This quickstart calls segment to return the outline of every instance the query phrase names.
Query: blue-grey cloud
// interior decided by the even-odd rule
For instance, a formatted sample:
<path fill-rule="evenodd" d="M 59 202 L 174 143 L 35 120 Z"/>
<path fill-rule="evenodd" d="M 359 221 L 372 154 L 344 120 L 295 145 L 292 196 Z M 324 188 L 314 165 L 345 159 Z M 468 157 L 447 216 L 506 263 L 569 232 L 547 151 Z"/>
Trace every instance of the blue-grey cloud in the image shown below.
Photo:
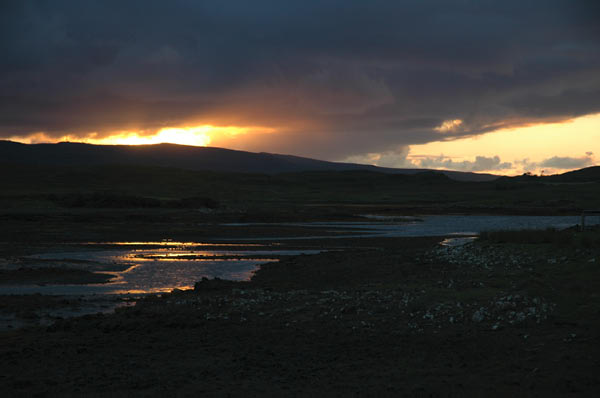
<path fill-rule="evenodd" d="M 433 168 L 431 169 L 444 168 L 454 170 L 477 172 L 482 171 L 505 170 L 513 168 L 512 163 L 508 162 L 502 162 L 499 156 L 490 157 L 482 156 L 476 156 L 475 161 L 455 161 L 449 158 L 442 156 L 437 157 L 427 157 L 419 159 L 414 163 L 418 164 L 420 168 Z"/>
<path fill-rule="evenodd" d="M 150 129 L 192 122 L 266 125 L 285 128 L 286 132 L 247 148 L 337 158 L 440 139 L 436 128 L 446 120 L 463 119 L 462 128 L 445 133 L 445 139 L 485 132 L 502 125 L 532 121 L 557 120 L 600 111 L 600 31 L 598 2 L 557 0 L 508 1 L 462 0 L 390 1 L 329 0 L 293 2 L 229 0 L 217 1 L 129 1 L 5 0 L 0 6 L 0 137 L 45 130 L 49 135 L 94 131 L 104 134 L 119 129 Z"/>
<path fill-rule="evenodd" d="M 539 162 L 532 162 L 527 159 L 517 160 L 519 161 L 514 162 L 527 171 L 537 170 L 546 168 L 548 169 L 565 170 L 576 169 L 595 165 L 593 152 L 589 151 L 584 154 L 586 155 L 581 157 L 555 156 L 544 159 Z"/>
<path fill-rule="evenodd" d="M 381 153 L 369 153 L 362 155 L 347 157 L 345 161 L 357 163 L 371 164 L 383 167 L 402 168 L 443 169 L 466 171 L 472 172 L 508 170 L 513 168 L 512 162 L 502 162 L 499 156 L 488 157 L 484 156 L 476 156 L 474 161 L 468 160 L 457 161 L 449 157 L 443 155 L 435 156 L 409 156 L 410 148 L 405 146 L 401 146 Z"/>
<path fill-rule="evenodd" d="M 590 155 L 583 157 L 560 157 L 556 156 L 543 160 L 538 166 L 542 167 L 558 169 L 574 169 L 581 168 L 593 165 L 593 160 Z"/>

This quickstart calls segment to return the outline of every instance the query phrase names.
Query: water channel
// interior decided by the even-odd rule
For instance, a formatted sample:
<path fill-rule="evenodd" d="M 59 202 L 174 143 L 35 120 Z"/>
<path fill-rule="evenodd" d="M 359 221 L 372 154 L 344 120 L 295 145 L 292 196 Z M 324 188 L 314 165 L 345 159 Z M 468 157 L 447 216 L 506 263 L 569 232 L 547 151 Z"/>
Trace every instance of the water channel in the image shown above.
<path fill-rule="evenodd" d="M 415 218 L 405 217 L 365 216 L 365 222 L 332 222 L 257 224 L 227 224 L 228 226 L 241 228 L 254 225 L 291 226 L 314 229 L 314 234 L 307 236 L 266 237 L 262 236 L 231 238 L 234 243 L 184 242 L 175 242 L 168 240 L 157 242 L 90 242 L 73 251 L 46 253 L 28 257 L 30 261 L 40 260 L 40 267 L 55 264 L 111 274 L 115 276 L 109 283 L 81 285 L 12 285 L 0 286 L 0 294 L 30 294 L 35 293 L 61 295 L 158 293 L 169 291 L 175 288 L 184 289 L 193 287 L 194 283 L 204 278 L 218 278 L 232 280 L 248 280 L 261 264 L 276 261 L 283 256 L 318 253 L 322 250 L 307 249 L 287 250 L 273 243 L 278 241 L 322 239 L 345 237 L 406 237 L 427 236 L 472 237 L 485 230 L 565 228 L 578 224 L 579 219 L 575 216 L 478 216 L 442 215 Z M 445 244 L 464 244 L 473 239 L 445 241 Z M 256 242 L 270 241 L 264 244 L 243 242 Z"/>

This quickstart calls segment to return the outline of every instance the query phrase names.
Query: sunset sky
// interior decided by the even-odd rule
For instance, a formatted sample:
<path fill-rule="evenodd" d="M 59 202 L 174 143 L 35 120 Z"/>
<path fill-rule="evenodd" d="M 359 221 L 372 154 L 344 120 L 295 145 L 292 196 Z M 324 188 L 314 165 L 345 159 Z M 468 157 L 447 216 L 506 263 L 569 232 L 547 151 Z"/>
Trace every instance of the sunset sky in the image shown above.
<path fill-rule="evenodd" d="M 60 1 L 7 1 L 0 4 L 0 138 L 29 143 L 71 141 L 107 144 L 143 144 L 167 142 L 299 155 L 327 160 L 367 163 L 390 167 L 435 168 L 503 174 L 538 173 L 550 174 L 600 164 L 600 2 L 583 0 L 493 1 L 486 0 L 358 1 L 229 1 Z"/>

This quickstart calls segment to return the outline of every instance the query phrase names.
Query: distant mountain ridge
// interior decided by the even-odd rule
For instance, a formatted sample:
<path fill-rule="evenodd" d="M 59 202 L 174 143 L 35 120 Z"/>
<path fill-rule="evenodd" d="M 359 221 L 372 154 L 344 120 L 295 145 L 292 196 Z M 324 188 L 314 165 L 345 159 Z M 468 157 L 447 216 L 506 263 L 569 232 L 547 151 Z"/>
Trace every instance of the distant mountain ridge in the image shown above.
<path fill-rule="evenodd" d="M 429 171 L 436 171 L 458 181 L 490 181 L 499 177 L 495 175 L 454 171 L 419 169 L 397 169 L 350 163 L 331 162 L 296 156 L 266 153 L 256 153 L 212 147 L 200 147 L 169 144 L 141 145 L 137 146 L 123 145 L 98 145 L 78 143 L 38 144 L 25 144 L 9 141 L 0 141 L 0 163 L 39 165 L 64 165 L 68 166 L 117 164 L 154 166 L 196 170 L 273 174 L 308 171 L 335 171 L 358 170 L 399 174 L 413 174 Z"/>

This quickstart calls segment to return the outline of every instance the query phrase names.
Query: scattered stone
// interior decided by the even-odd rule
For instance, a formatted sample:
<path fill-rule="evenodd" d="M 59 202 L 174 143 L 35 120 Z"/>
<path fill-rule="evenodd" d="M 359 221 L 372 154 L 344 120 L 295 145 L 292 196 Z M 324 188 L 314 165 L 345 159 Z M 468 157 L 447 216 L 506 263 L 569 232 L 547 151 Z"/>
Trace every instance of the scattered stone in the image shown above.
<path fill-rule="evenodd" d="M 473 314 L 472 319 L 473 321 L 478 323 L 484 320 L 485 318 L 485 314 L 484 309 L 482 306 L 480 309 Z"/>

